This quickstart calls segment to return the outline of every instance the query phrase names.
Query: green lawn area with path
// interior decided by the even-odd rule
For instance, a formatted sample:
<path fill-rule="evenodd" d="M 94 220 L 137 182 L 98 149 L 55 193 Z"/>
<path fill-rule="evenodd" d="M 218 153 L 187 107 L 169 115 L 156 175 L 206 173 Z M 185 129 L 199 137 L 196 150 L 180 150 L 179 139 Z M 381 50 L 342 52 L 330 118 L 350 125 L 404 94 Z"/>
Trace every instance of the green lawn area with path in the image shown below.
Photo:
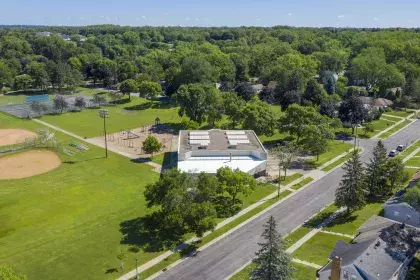
<path fill-rule="evenodd" d="M 323 229 L 325 230 L 340 233 L 351 235 L 357 234 L 357 229 L 362 225 L 369 219 L 374 215 L 379 215 L 382 209 L 382 203 L 368 203 L 363 209 L 353 212 L 349 215 L 345 212 L 342 213 L 337 217 L 329 224 Z"/>
<path fill-rule="evenodd" d="M 414 111 L 410 110 L 397 110 L 399 111 L 384 112 L 384 114 L 389 115 L 405 118 L 414 113 Z"/>
<path fill-rule="evenodd" d="M 410 146 L 407 148 L 397 156 L 402 157 L 404 158 L 411 154 L 412 153 L 418 148 L 420 147 L 420 141 L 417 141 L 408 145 Z"/>
<path fill-rule="evenodd" d="M 119 263 L 116 256 L 120 249 L 126 250 L 127 246 L 120 245 L 121 238 L 120 223 L 149 213 L 151 210 L 146 208 L 143 193 L 145 185 L 158 179 L 159 175 L 146 165 L 133 163 L 125 158 L 112 153 L 109 159 L 104 158 L 103 149 L 88 145 L 90 149 L 72 156 L 60 155 L 64 161 L 71 161 L 50 172 L 24 179 L 2 180 L 0 184 L 1 201 L 0 206 L 0 215 L 2 222 L 0 233 L 0 247 L 5 249 L 0 253 L 0 261 L 9 264 L 18 272 L 27 275 L 29 279 L 83 279 L 88 274 L 90 279 L 115 279 L 114 275 L 104 273 L 109 269 L 117 268 Z M 42 126 L 32 121 L 17 119 L 0 113 L 0 128 L 22 128 L 34 131 Z M 141 252 L 138 258 L 143 262 L 159 254 L 159 252 Z M 55 134 L 58 141 L 65 145 L 74 139 L 57 132 Z M 134 254 L 128 254 L 128 258 L 134 258 Z M 126 266 L 133 265 L 133 261 L 129 261 Z"/>
<path fill-rule="evenodd" d="M 324 153 L 319 156 L 319 160 L 314 162 L 319 166 L 331 160 L 341 154 L 346 152 L 351 149 L 353 145 L 349 143 L 344 143 L 341 141 L 332 141 L 328 149 L 328 151 Z"/>
<path fill-rule="evenodd" d="M 295 269 L 295 273 L 293 275 L 293 279 L 296 280 L 307 280 L 316 279 L 316 269 L 300 264 L 296 263 L 292 263 L 292 265 Z M 253 268 L 254 270 L 255 264 L 251 263 L 242 270 L 229 279 L 232 280 L 250 280 L 249 275 Z"/>
<path fill-rule="evenodd" d="M 396 132 L 402 129 L 406 126 L 410 124 L 412 122 L 407 120 L 395 126 L 386 132 L 379 136 L 380 139 L 385 139 L 389 137 Z"/>
<path fill-rule="evenodd" d="M 165 103 L 157 102 L 152 102 L 142 98 L 132 97 L 130 103 L 126 98 L 122 100 L 124 103 L 113 106 L 102 107 L 109 110 L 109 117 L 107 120 L 107 133 L 114 133 L 128 129 L 137 128 L 146 125 L 153 125 L 156 117 L 160 117 L 161 123 L 172 125 L 177 125 L 181 122 L 182 118 L 178 116 L 178 108 Z M 98 109 L 90 109 L 86 108 L 81 112 L 71 112 L 58 115 L 51 115 L 43 116 L 41 120 L 76 134 L 80 136 L 89 138 L 99 136 L 103 130 L 103 121 L 98 115 Z"/>
<path fill-rule="evenodd" d="M 314 179 L 310 177 L 307 177 L 305 178 L 300 182 L 296 184 L 295 184 L 290 188 L 294 190 L 299 190 L 299 189 L 313 181 Z"/>
<path fill-rule="evenodd" d="M 319 232 L 311 238 L 293 253 L 293 257 L 323 266 L 328 262 L 328 258 L 337 241 L 340 240 L 347 242 L 351 242 L 351 239 L 345 237 Z"/>
<path fill-rule="evenodd" d="M 417 153 L 417 154 L 406 162 L 405 163 L 406 166 L 419 167 L 420 169 L 420 153 Z"/>
<path fill-rule="evenodd" d="M 111 153 L 109 159 L 104 158 L 103 149 L 86 144 L 91 148 L 87 151 L 77 152 L 75 156 L 60 155 L 65 163 L 51 172 L 25 179 L 1 181 L 0 190 L 2 197 L 0 204 L 0 218 L 4 221 L 0 230 L 0 247 L 8 249 L 0 253 L 0 261 L 11 265 L 17 272 L 27 275 L 29 279 L 81 279 L 88 274 L 91 279 L 112 279 L 132 269 L 135 264 L 135 255 L 138 255 L 140 263 L 144 263 L 162 253 L 164 251 L 141 251 L 137 254 L 127 251 L 131 246 L 119 244 L 122 240 L 120 223 L 134 220 L 154 210 L 146 208 L 143 192 L 146 185 L 157 180 L 159 176 L 148 165 L 135 163 L 124 157 Z M 203 239 L 206 243 L 290 194 L 290 191 L 284 191 L 279 198 L 271 199 Z M 21 120 L 0 113 L 0 128 L 21 128 L 34 131 L 42 126 L 30 120 Z M 251 195 L 243 198 L 245 207 L 258 201 L 277 190 L 276 186 L 265 184 L 259 186 Z M 116 257 L 120 250 L 126 252 L 125 271 L 116 271 L 120 263 Z M 80 141 L 55 131 L 58 142 L 67 147 L 70 141 Z M 141 241 L 145 242 L 147 237 L 143 236 Z"/>

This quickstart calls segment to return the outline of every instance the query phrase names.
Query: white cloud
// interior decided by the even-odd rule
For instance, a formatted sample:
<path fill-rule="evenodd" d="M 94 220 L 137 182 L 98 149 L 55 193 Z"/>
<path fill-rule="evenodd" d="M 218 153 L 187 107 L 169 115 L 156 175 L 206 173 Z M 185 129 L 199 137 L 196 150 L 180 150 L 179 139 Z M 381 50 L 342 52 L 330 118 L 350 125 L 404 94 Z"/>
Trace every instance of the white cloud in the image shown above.
<path fill-rule="evenodd" d="M 101 15 L 100 18 L 105 18 L 105 16 Z"/>
<path fill-rule="evenodd" d="M 188 21 L 191 19 L 188 17 L 186 17 L 185 20 Z"/>
<path fill-rule="evenodd" d="M 406 21 L 410 23 L 414 21 L 410 19 Z"/>
<path fill-rule="evenodd" d="M 85 18 L 84 17 L 80 17 L 80 20 L 84 20 Z"/>
<path fill-rule="evenodd" d="M 337 18 L 344 18 L 346 16 L 344 15 L 341 15 L 337 16 Z"/>
<path fill-rule="evenodd" d="M 169 15 L 166 11 L 164 14 L 164 16 L 168 16 Z"/>
<path fill-rule="evenodd" d="M 119 19 L 119 17 L 116 17 L 115 20 L 118 21 Z"/>
<path fill-rule="evenodd" d="M 67 19 L 70 20 L 71 18 L 72 17 L 68 16 Z"/>
<path fill-rule="evenodd" d="M 144 20 L 147 20 L 147 16 L 143 15 L 141 18 Z"/>
<path fill-rule="evenodd" d="M 197 18 L 194 20 L 198 21 L 201 19 Z"/>
<path fill-rule="evenodd" d="M 378 21 L 379 19 L 375 17 L 376 18 L 373 18 L 374 21 Z"/>
<path fill-rule="evenodd" d="M 262 19 L 258 18 L 257 17 L 257 21 L 260 21 Z"/>
<path fill-rule="evenodd" d="M 288 13 L 288 16 L 292 16 L 292 13 Z"/>

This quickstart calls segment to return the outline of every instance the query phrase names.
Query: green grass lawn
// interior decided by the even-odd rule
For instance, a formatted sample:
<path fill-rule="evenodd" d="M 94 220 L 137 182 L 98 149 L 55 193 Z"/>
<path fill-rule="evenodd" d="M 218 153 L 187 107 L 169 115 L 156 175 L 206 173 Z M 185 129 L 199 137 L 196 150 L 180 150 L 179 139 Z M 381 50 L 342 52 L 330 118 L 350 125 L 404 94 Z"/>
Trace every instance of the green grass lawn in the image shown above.
<path fill-rule="evenodd" d="M 304 227 L 300 227 L 292 233 L 285 237 L 286 240 L 289 246 L 291 246 L 303 237 L 312 230 L 312 228 Z"/>
<path fill-rule="evenodd" d="M 378 138 L 385 139 L 389 137 L 393 134 L 411 123 L 410 121 L 405 121 L 395 126 L 391 129 L 385 133 L 379 136 L 381 137 Z"/>
<path fill-rule="evenodd" d="M 59 154 L 64 161 L 73 161 L 64 164 L 54 171 L 26 179 L 12 180 L 2 180 L 0 186 L 0 217 L 2 224 L 0 231 L 0 248 L 8 248 L 0 253 L 0 261 L 9 264 L 20 273 L 28 275 L 29 279 L 83 279 L 88 274 L 90 279 L 113 279 L 135 267 L 135 253 L 128 252 L 129 246 L 120 244 L 123 237 L 119 227 L 122 222 L 132 220 L 150 213 L 151 209 L 146 208 L 143 193 L 145 185 L 158 179 L 159 175 L 147 165 L 134 163 L 127 159 L 112 153 L 109 159 L 103 159 L 103 149 L 91 146 L 89 151 L 79 152 L 73 157 Z M 207 242 L 281 199 L 290 194 L 289 190 L 281 193 L 281 197 L 269 200 L 235 221 L 206 237 L 203 242 Z M 35 130 L 41 126 L 33 121 L 17 119 L 0 113 L 0 128 L 20 128 Z M 243 197 L 244 208 L 276 191 L 276 186 L 265 184 L 258 187 L 249 197 Z M 142 251 L 138 253 L 140 263 L 144 263 L 162 253 L 163 251 Z M 125 272 L 111 273 L 120 265 L 116 257 L 120 250 L 126 251 Z M 57 140 L 69 149 L 68 143 L 74 139 L 56 131 Z"/>
<path fill-rule="evenodd" d="M 401 118 L 399 117 L 388 115 L 385 111 L 385 114 L 384 112 L 381 118 L 382 119 L 391 120 L 389 121 L 397 122 L 401 120 Z"/>
<path fill-rule="evenodd" d="M 136 128 L 145 125 L 149 125 L 153 124 L 156 117 L 160 118 L 162 123 L 166 123 L 170 125 L 176 125 L 180 123 L 182 118 L 178 116 L 178 108 L 174 107 L 158 102 L 153 103 L 145 99 L 141 98 L 132 97 L 130 102 L 117 105 L 104 107 L 109 110 L 109 117 L 107 120 L 107 131 L 110 133 L 121 131 L 131 128 Z M 103 130 L 103 120 L 98 115 L 98 109 L 85 109 L 81 112 L 72 112 L 59 115 L 48 115 L 41 118 L 42 120 L 74 133 L 80 136 L 89 138 L 99 136 Z"/>
<path fill-rule="evenodd" d="M 323 266 L 328 262 L 328 257 L 335 245 L 338 240 L 349 242 L 351 241 L 350 239 L 345 237 L 334 235 L 319 232 L 305 243 L 292 254 L 295 258 L 303 260 Z"/>
<path fill-rule="evenodd" d="M 363 209 L 353 212 L 349 216 L 345 213 L 343 213 L 337 217 L 328 225 L 324 229 L 328 231 L 336 232 L 351 235 L 357 234 L 357 229 L 362 225 L 369 219 L 374 215 L 378 215 L 382 209 L 382 203 L 371 203 L 366 205 Z"/>
<path fill-rule="evenodd" d="M 149 159 L 153 162 L 164 166 L 170 164 L 172 153 L 170 152 L 166 152 L 154 156 Z"/>
<path fill-rule="evenodd" d="M 333 169 L 338 166 L 347 161 L 351 158 L 352 154 L 352 152 L 349 152 L 348 154 L 341 158 L 335 161 L 322 169 L 322 171 L 328 172 L 329 171 Z"/>
<path fill-rule="evenodd" d="M 300 264 L 296 263 L 292 263 L 292 265 L 295 269 L 295 273 L 293 275 L 293 279 L 296 280 L 308 280 L 315 279 L 316 277 L 316 269 Z M 251 263 L 242 270 L 229 279 L 234 280 L 246 280 L 250 279 L 249 276 L 250 272 L 255 268 L 255 264 Z"/>
<path fill-rule="evenodd" d="M 291 187 L 292 189 L 297 190 L 308 184 L 314 180 L 314 179 L 310 177 L 307 177 L 300 182 L 296 184 Z"/>
<path fill-rule="evenodd" d="M 116 256 L 120 249 L 126 250 L 127 246 L 120 245 L 121 238 L 120 223 L 146 214 L 151 211 L 145 207 L 145 200 L 142 193 L 146 184 L 157 180 L 159 176 L 148 165 L 132 163 L 125 158 L 111 153 L 110 159 L 103 159 L 103 149 L 90 146 L 90 150 L 78 153 L 72 157 L 61 155 L 64 161 L 73 161 L 73 163 L 65 163 L 53 171 L 26 179 L 10 180 L 2 180 L 0 184 L 0 219 L 2 223 L 0 231 L 0 247 L 5 249 L 0 253 L 0 261 L 9 264 L 18 272 L 27 275 L 29 279 L 82 279 L 89 275 L 89 279 L 115 279 L 114 275 L 104 273 L 108 270 L 119 266 Z M 33 130 L 41 126 L 32 121 L 20 120 L 0 114 L 0 128 L 23 128 Z M 156 256 L 159 252 L 143 252 L 138 255 L 141 263 Z M 64 145 L 73 139 L 60 133 L 55 133 L 58 140 Z M 134 254 L 129 253 L 128 257 L 134 260 Z M 126 266 L 133 265 L 133 261 L 129 261 Z"/>
<path fill-rule="evenodd" d="M 330 145 L 328 151 L 321 155 L 320 156 L 318 161 L 315 163 L 319 166 L 331 160 L 341 154 L 346 152 L 353 147 L 353 145 L 348 143 L 344 143 L 341 141 L 333 141 Z"/>
<path fill-rule="evenodd" d="M 408 160 L 405 164 L 406 166 L 419 167 L 420 169 L 420 153 L 419 153 L 417 154 L 416 155 L 416 156 Z"/>
<path fill-rule="evenodd" d="M 267 201 L 243 215 L 234 220 L 228 224 L 214 231 L 208 235 L 204 237 L 198 242 L 195 245 L 196 248 L 202 246 L 232 229 L 250 218 L 254 216 L 263 210 L 269 207 L 292 193 L 287 190 L 282 192 L 279 197 L 276 197 Z M 162 270 L 169 265 L 181 258 L 180 253 L 175 253 L 163 261 L 140 273 L 140 278 L 144 279 Z"/>
<path fill-rule="evenodd" d="M 416 141 L 416 142 L 410 144 L 410 146 L 403 151 L 403 152 L 398 155 L 400 157 L 406 158 L 404 157 L 406 157 L 412 153 L 418 148 L 420 147 L 420 141 Z"/>
<path fill-rule="evenodd" d="M 314 228 L 324 221 L 327 218 L 339 209 L 335 204 L 332 204 L 317 214 L 303 225 L 305 227 L 312 228 L 310 229 Z"/>
<path fill-rule="evenodd" d="M 394 111 L 388 112 L 384 112 L 384 114 L 389 115 L 400 117 L 404 117 L 403 118 L 407 117 L 412 114 L 413 114 L 413 111 L 412 110 L 408 110 L 406 111 L 403 110 L 399 111 Z"/>

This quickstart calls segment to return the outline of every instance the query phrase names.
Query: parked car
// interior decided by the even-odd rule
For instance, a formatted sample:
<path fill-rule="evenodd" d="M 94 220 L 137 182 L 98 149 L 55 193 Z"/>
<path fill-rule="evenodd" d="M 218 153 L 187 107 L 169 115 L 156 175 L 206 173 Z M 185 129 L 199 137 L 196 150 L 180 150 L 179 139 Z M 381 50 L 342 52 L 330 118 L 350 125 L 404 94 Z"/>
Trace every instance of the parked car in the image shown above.
<path fill-rule="evenodd" d="M 398 146 L 396 150 L 400 152 L 404 151 L 406 147 L 406 145 L 398 145 Z"/>
<path fill-rule="evenodd" d="M 392 150 L 390 151 L 388 156 L 390 157 L 394 157 L 398 155 L 400 153 L 396 150 Z"/>

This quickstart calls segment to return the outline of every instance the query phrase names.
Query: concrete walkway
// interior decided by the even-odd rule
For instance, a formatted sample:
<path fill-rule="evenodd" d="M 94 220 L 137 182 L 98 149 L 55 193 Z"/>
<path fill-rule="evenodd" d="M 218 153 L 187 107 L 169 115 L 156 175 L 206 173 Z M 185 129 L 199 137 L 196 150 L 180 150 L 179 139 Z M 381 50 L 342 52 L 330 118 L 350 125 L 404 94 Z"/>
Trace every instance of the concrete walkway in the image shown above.
<path fill-rule="evenodd" d="M 297 263 L 302 264 L 307 266 L 312 267 L 316 269 L 317 269 L 317 270 L 322 268 L 323 267 L 317 264 L 312 263 L 298 259 L 294 258 L 293 257 L 292 261 Z"/>
<path fill-rule="evenodd" d="M 105 149 L 105 145 L 104 141 L 97 140 L 93 139 L 86 139 L 73 133 L 50 124 L 46 122 L 42 121 L 38 119 L 31 119 L 34 121 L 38 123 L 68 135 L 72 137 L 82 141 L 101 148 Z M 108 147 L 108 150 L 123 156 L 139 162 L 147 164 L 153 167 L 154 167 L 154 171 L 160 173 L 162 169 L 161 165 L 142 158 L 139 158 L 130 154 L 120 151 L 111 147 Z"/>
<path fill-rule="evenodd" d="M 323 228 L 327 225 L 341 213 L 346 209 L 342 208 L 341 208 L 331 215 L 315 228 L 308 233 L 290 247 L 285 251 L 290 254 L 294 252 L 311 238 L 318 233 L 322 231 Z"/>
<path fill-rule="evenodd" d="M 320 232 L 332 235 L 334 235 L 346 237 L 352 239 L 356 238 L 354 237 L 356 236 L 341 233 L 328 231 L 324 230 L 321 230 Z"/>

